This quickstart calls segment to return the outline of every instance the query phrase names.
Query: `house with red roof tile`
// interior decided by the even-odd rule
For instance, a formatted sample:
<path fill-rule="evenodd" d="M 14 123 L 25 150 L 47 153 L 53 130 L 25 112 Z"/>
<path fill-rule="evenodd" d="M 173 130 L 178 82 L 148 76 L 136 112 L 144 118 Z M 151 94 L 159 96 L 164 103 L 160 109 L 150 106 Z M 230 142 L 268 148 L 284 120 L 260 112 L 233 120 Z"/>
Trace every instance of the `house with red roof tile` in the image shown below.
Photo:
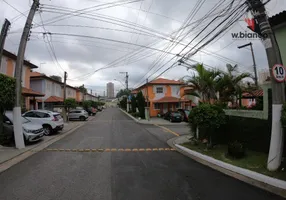
<path fill-rule="evenodd" d="M 180 81 L 166 79 L 162 78 L 157 78 L 159 79 L 154 80 L 139 87 L 132 91 L 132 94 L 135 94 L 141 91 L 148 102 L 150 109 L 150 115 L 151 117 L 155 117 L 159 114 L 161 114 L 165 113 L 169 111 L 174 111 L 180 108 L 186 109 L 190 109 L 192 105 L 192 103 L 185 95 L 185 83 Z"/>
<path fill-rule="evenodd" d="M 37 105 L 36 98 L 44 96 L 44 94 L 30 88 L 30 77 L 32 73 L 32 69 L 34 69 L 38 68 L 37 66 L 26 60 L 25 59 L 23 63 L 22 78 L 22 109 L 25 110 L 33 109 L 37 109 Z M 16 55 L 6 50 L 3 50 L 3 54 L 1 62 L 0 73 L 4 74 L 11 77 L 15 77 L 15 68 L 17 57 Z"/>

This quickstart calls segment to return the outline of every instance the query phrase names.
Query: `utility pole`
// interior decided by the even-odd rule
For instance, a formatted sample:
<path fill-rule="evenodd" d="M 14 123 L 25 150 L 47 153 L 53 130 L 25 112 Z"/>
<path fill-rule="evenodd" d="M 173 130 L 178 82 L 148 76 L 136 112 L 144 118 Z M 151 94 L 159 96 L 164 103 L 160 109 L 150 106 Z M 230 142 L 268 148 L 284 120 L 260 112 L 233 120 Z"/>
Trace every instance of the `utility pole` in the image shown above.
<path fill-rule="evenodd" d="M 66 98 L 66 83 L 67 77 L 67 73 L 65 70 L 64 75 L 64 81 L 63 96 L 63 104 L 65 102 Z M 63 111 L 64 122 L 67 122 L 67 109 L 65 105 L 64 104 Z"/>
<path fill-rule="evenodd" d="M 0 70 L 1 72 L 1 68 L 2 58 L 3 50 L 7 34 L 8 31 L 11 24 L 10 21 L 9 22 L 6 18 L 2 27 L 0 38 Z"/>
<path fill-rule="evenodd" d="M 13 110 L 14 122 L 14 133 L 16 148 L 21 149 L 25 147 L 24 141 L 23 138 L 22 126 L 21 111 L 21 90 L 22 84 L 21 86 L 22 71 L 26 46 L 30 34 L 30 30 L 32 26 L 32 22 L 36 11 L 39 6 L 39 0 L 34 0 L 28 16 L 25 24 L 20 43 L 18 51 L 17 59 L 15 69 L 16 86 L 15 93 L 15 105 Z"/>
<path fill-rule="evenodd" d="M 258 86 L 258 80 L 257 73 L 256 64 L 255 57 L 253 49 L 253 45 L 251 41 L 250 43 L 240 46 L 238 46 L 239 49 L 249 46 L 250 46 L 251 52 L 252 53 L 253 65 L 255 77 L 255 85 Z"/>
<path fill-rule="evenodd" d="M 149 100 L 148 85 L 148 77 L 146 80 L 146 93 L 147 107 L 146 112 L 147 110 L 146 114 L 145 118 L 146 117 L 149 122 L 150 118 L 150 113 Z"/>
<path fill-rule="evenodd" d="M 277 64 L 282 64 L 282 60 L 280 54 L 279 48 L 275 38 L 275 36 L 270 25 L 266 12 L 264 4 L 259 0 L 247 0 L 250 10 L 251 10 L 256 22 L 259 27 L 262 37 L 262 41 L 265 47 L 268 59 L 269 67 L 270 74 L 272 83 L 272 122 L 271 139 L 269 152 L 267 166 L 268 170 L 273 171 L 277 170 L 281 164 L 283 151 L 283 132 L 280 121 L 281 115 L 282 105 L 285 101 L 285 82 L 277 82 L 273 76 L 272 71 L 272 67 Z"/>

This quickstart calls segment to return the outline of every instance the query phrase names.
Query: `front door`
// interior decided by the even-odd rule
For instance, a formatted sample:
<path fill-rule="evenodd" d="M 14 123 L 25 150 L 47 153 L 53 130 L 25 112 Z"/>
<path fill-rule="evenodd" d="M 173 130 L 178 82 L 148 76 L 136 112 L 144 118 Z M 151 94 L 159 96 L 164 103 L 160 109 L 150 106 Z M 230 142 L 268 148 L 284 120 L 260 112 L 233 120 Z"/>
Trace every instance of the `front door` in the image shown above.
<path fill-rule="evenodd" d="M 168 105 L 169 104 L 165 103 L 163 105 L 163 113 L 169 112 L 168 111 Z"/>

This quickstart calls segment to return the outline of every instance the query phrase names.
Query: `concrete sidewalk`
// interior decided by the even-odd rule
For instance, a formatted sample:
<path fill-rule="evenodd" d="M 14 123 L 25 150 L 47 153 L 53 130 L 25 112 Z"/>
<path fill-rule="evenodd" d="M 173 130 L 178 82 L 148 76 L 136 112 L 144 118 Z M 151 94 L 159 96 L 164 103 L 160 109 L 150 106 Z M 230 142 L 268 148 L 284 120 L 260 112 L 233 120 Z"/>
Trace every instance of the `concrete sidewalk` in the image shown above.
<path fill-rule="evenodd" d="M 189 124 L 186 122 L 176 123 L 172 123 L 168 121 L 161 118 L 153 117 L 155 118 L 150 118 L 150 120 L 149 121 L 144 119 L 138 119 L 134 117 L 125 111 L 121 109 L 119 109 L 135 121 L 140 124 L 144 124 L 159 125 L 165 125 L 169 126 L 167 125 L 174 126 L 186 126 Z"/>
<path fill-rule="evenodd" d="M 22 149 L 17 149 L 14 147 L 5 147 L 0 145 L 0 165 L 5 162 L 14 158 L 24 153 L 48 142 L 58 137 L 63 135 L 73 129 L 83 124 L 84 124 L 84 122 L 76 121 L 72 121 L 74 122 L 65 123 L 64 128 L 64 129 L 56 134 L 48 136 L 45 136 L 41 139 L 43 140 L 37 141 L 38 142 L 32 144 L 26 145 L 26 147 Z"/>

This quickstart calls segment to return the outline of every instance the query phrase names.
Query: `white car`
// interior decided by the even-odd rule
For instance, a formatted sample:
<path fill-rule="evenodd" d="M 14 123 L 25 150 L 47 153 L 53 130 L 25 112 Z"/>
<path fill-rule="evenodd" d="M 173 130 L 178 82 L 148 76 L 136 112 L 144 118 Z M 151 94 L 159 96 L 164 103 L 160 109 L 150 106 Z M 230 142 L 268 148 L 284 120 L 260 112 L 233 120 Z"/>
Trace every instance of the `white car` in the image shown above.
<path fill-rule="evenodd" d="M 71 110 L 68 114 L 68 118 L 71 120 L 75 119 L 77 120 L 84 121 L 89 118 L 88 112 L 87 112 L 84 110 L 77 109 L 75 110 Z"/>
<path fill-rule="evenodd" d="M 35 123 L 41 124 L 44 129 L 45 133 L 45 135 L 49 135 L 53 132 L 56 132 L 62 130 L 64 127 L 64 123 L 63 119 L 59 113 L 46 110 L 32 110 L 23 114 L 22 116 L 26 118 Z"/>
<path fill-rule="evenodd" d="M 23 136 L 25 143 L 38 141 L 39 140 L 44 136 L 44 131 L 41 125 L 32 123 L 32 122 L 27 119 L 23 117 L 22 118 Z M 3 126 L 4 130 L 5 133 L 9 135 L 10 138 L 14 138 L 13 116 L 13 112 L 9 111 L 7 111 L 4 116 L 3 122 L 4 122 Z"/>

